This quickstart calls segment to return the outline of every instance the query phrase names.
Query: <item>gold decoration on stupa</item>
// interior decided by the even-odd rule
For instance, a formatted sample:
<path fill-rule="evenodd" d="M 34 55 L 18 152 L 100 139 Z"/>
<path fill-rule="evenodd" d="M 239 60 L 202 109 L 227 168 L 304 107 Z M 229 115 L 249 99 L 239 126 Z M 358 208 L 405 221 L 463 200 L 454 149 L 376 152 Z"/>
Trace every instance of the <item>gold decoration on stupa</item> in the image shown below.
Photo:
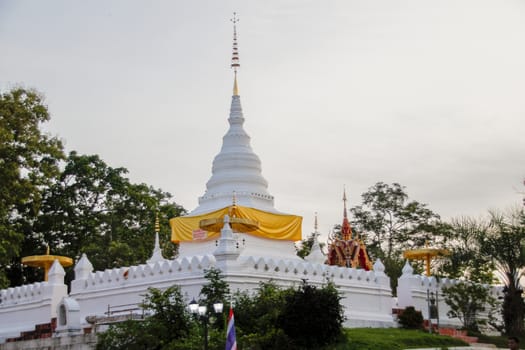
<path fill-rule="evenodd" d="M 31 267 L 44 268 L 44 281 L 48 281 L 48 273 L 55 260 L 58 260 L 60 264 L 64 267 L 68 267 L 73 265 L 73 259 L 68 257 L 55 255 L 50 255 L 50 249 L 48 244 L 45 255 L 38 255 L 23 257 L 21 261 L 22 264 L 26 265 Z"/>
<path fill-rule="evenodd" d="M 235 192 L 233 192 L 232 199 L 232 204 L 229 208 L 228 213 L 230 220 L 229 224 L 233 231 L 238 232 L 251 232 L 257 230 L 259 227 L 259 223 L 255 221 L 248 218 L 244 218 L 238 217 L 237 212 L 236 197 Z M 203 230 L 211 232 L 220 232 L 224 225 L 224 217 L 218 217 L 216 218 L 203 219 L 199 223 L 199 227 Z"/>

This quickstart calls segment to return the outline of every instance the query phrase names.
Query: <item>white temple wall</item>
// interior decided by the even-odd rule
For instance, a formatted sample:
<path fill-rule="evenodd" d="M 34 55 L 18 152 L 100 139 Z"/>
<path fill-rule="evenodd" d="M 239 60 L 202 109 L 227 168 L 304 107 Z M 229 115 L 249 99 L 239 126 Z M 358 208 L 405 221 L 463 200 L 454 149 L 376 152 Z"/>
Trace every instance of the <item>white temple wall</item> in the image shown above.
<path fill-rule="evenodd" d="M 409 306 L 413 306 L 416 310 L 421 311 L 424 319 L 428 319 L 429 314 L 428 305 L 428 294 L 432 291 L 437 298 L 437 304 L 438 308 L 440 325 L 446 325 L 456 327 L 461 327 L 463 323 L 457 318 L 450 318 L 446 315 L 450 310 L 444 299 L 443 288 L 449 286 L 453 285 L 459 282 L 458 280 L 444 278 L 438 281 L 432 276 L 430 277 L 422 275 L 413 275 L 413 269 L 407 261 L 404 268 L 402 276 L 398 279 L 397 296 L 397 307 L 403 309 Z M 493 297 L 497 298 L 501 292 L 501 288 L 492 286 L 487 286 L 490 290 Z M 488 311 L 489 307 L 487 307 L 485 312 L 479 314 L 480 319 L 484 319 L 488 318 Z"/>
<path fill-rule="evenodd" d="M 391 311 L 391 295 L 388 277 L 382 272 L 366 271 L 319 264 L 312 264 L 301 260 L 297 261 L 258 257 L 240 257 L 236 259 L 217 261 L 214 255 L 206 255 L 159 262 L 155 263 L 90 273 L 81 280 L 75 279 L 72 284 L 71 297 L 76 299 L 80 306 L 82 321 L 88 316 L 103 316 L 109 305 L 140 304 L 149 286 L 163 289 L 175 284 L 180 286 L 183 293 L 189 301 L 193 298 L 198 299 L 200 290 L 207 281 L 204 277 L 204 270 L 214 267 L 220 269 L 232 292 L 247 290 L 252 291 L 259 287 L 261 281 L 273 281 L 278 285 L 284 287 L 302 284 L 302 278 L 315 285 L 325 284 L 328 278 L 332 280 L 341 292 L 348 326 L 393 326 Z"/>
<path fill-rule="evenodd" d="M 57 306 L 64 296 L 67 296 L 67 287 L 63 282 L 64 270 L 53 265 L 49 273 L 49 282 L 39 282 L 28 285 L 0 290 L 0 344 L 6 338 L 19 336 L 21 331 L 29 331 L 34 330 L 34 326 L 38 324 L 50 323 L 52 318 L 57 317 Z"/>

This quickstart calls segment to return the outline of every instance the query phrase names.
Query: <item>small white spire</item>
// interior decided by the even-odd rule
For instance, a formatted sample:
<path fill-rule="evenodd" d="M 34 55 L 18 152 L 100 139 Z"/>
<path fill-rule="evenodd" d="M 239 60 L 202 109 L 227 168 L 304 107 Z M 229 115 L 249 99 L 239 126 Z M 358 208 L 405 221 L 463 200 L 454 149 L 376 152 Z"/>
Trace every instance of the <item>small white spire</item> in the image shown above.
<path fill-rule="evenodd" d="M 413 269 L 408 260 L 406 260 L 405 264 L 402 270 L 402 276 L 409 276 L 413 274 Z"/>
<path fill-rule="evenodd" d="M 55 259 L 48 273 L 48 283 L 53 285 L 54 284 L 63 284 L 64 282 L 65 271 L 62 266 L 59 262 L 58 259 Z"/>
<path fill-rule="evenodd" d="M 325 262 L 326 258 L 323 253 L 318 240 L 318 236 L 320 235 L 318 231 L 318 217 L 317 212 L 315 212 L 313 242 L 310 252 L 304 259 L 309 262 L 311 263 L 315 263 L 322 264 Z"/>
<path fill-rule="evenodd" d="M 153 264 L 156 262 L 165 260 L 162 255 L 162 251 L 160 247 L 159 238 L 160 225 L 159 220 L 158 213 L 156 214 L 155 231 L 155 242 L 153 252 L 151 258 L 146 262 L 149 264 Z"/>
<path fill-rule="evenodd" d="M 225 215 L 223 221 L 223 227 L 221 230 L 221 234 L 220 238 L 217 242 L 217 249 L 213 253 L 217 260 L 236 260 L 240 253 L 237 243 L 230 225 L 230 219 L 229 215 Z"/>
<path fill-rule="evenodd" d="M 84 253 L 83 253 L 80 259 L 75 266 L 74 270 L 75 272 L 75 279 L 78 280 L 83 280 L 88 278 L 89 274 L 93 272 L 93 266 L 92 264 L 87 257 L 88 256 Z"/>

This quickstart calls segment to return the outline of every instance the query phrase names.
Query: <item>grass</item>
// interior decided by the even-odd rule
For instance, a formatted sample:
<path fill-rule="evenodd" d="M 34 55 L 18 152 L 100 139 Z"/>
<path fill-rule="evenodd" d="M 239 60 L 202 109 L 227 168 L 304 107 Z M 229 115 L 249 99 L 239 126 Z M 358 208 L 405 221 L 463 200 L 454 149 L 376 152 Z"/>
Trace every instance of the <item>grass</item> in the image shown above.
<path fill-rule="evenodd" d="M 417 330 L 409 330 L 394 328 L 354 328 L 345 330 L 346 339 L 326 349 L 335 350 L 400 350 L 404 349 L 432 347 L 446 349 L 447 347 L 460 346 L 468 346 L 468 344 L 460 340 L 446 336 L 442 336 L 435 334 L 430 334 L 426 332 Z"/>
<path fill-rule="evenodd" d="M 482 343 L 493 344 L 500 348 L 507 348 L 508 337 L 506 336 L 489 336 L 481 334 L 476 333 L 471 335 L 474 336 L 478 337 L 478 342 Z M 520 344 L 523 348 L 523 344 L 525 344 L 525 337 L 519 337 L 520 341 Z"/>

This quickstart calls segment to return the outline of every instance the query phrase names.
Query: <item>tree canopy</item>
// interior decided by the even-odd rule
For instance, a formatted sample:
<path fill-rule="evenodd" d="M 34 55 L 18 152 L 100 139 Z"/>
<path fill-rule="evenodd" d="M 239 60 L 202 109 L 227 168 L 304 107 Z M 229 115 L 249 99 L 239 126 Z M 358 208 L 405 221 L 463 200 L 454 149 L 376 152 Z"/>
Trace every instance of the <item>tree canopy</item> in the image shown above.
<path fill-rule="evenodd" d="M 502 313 L 505 333 L 509 335 L 523 335 L 525 332 L 524 326 L 525 304 L 523 297 L 523 289 L 519 280 L 525 276 L 525 210 L 522 208 L 517 208 L 504 213 L 496 212 L 491 212 L 490 225 L 487 235 L 480 241 L 481 253 L 487 257 L 494 263 L 498 273 L 505 286 L 503 292 L 504 292 L 502 308 Z"/>
<path fill-rule="evenodd" d="M 391 285 L 394 292 L 403 266 L 402 254 L 404 250 L 424 247 L 427 242 L 438 242 L 442 240 L 446 227 L 441 221 L 439 215 L 427 208 L 425 204 L 410 199 L 404 187 L 397 183 L 389 185 L 379 181 L 362 194 L 362 204 L 351 208 L 351 223 L 355 234 L 359 235 L 364 241 L 371 259 L 374 260 L 380 258 L 385 266 L 385 273 L 391 278 Z"/>
<path fill-rule="evenodd" d="M 489 288 L 485 285 L 469 282 L 471 281 L 461 281 L 456 284 L 447 287 L 443 289 L 444 298 L 449 307 L 448 316 L 452 318 L 457 318 L 462 322 L 463 328 L 472 331 L 479 332 L 479 326 L 486 323 L 486 320 L 479 318 L 479 314 L 486 311 L 490 319 L 492 316 L 493 308 L 497 301 L 491 296 Z"/>
<path fill-rule="evenodd" d="M 344 321 L 344 311 L 340 302 L 341 297 L 333 284 L 329 283 L 320 287 L 314 286 L 304 281 L 300 286 L 281 289 L 272 282 L 261 283 L 255 294 L 241 293 L 236 295 L 235 302 L 235 314 L 238 342 L 244 347 L 258 349 L 280 348 L 295 349 L 318 349 L 337 342 L 342 334 L 342 325 Z"/>
<path fill-rule="evenodd" d="M 60 139 L 48 135 L 41 130 L 41 124 L 50 120 L 50 115 L 41 95 L 34 90 L 15 89 L 0 95 L 0 178 L 2 182 L 0 189 L 0 287 L 13 286 L 42 280 L 42 272 L 32 268 L 22 268 L 20 261 L 23 256 L 44 254 L 48 245 L 53 254 L 79 258 L 82 253 L 87 253 L 96 270 L 141 263 L 148 259 L 153 249 L 155 215 L 159 214 L 161 227 L 167 227 L 169 218 L 181 215 L 185 210 L 174 202 L 170 194 L 145 184 L 133 184 L 126 176 L 127 170 L 121 167 L 115 168 L 108 165 L 97 155 L 82 155 L 72 150 L 66 158 Z M 167 230 L 162 230 L 160 234 L 164 252 L 168 258 L 177 254 L 177 246 L 171 244 Z M 67 278 L 72 278 L 69 268 Z"/>
<path fill-rule="evenodd" d="M 134 320 L 130 320 L 110 326 L 108 331 L 101 333 L 98 338 L 96 349 L 105 350 L 126 350 L 130 349 L 134 350 L 151 349 L 184 349 L 180 343 L 184 344 L 184 339 L 188 337 L 192 331 L 191 316 L 187 309 L 185 301 L 178 286 L 172 286 L 163 291 L 155 288 L 149 288 L 142 306 L 151 315 L 144 320 L 138 321 Z"/>
<path fill-rule="evenodd" d="M 9 284 L 6 272 L 12 261 L 19 256 L 24 238 L 40 210 L 42 199 L 42 189 L 48 186 L 59 175 L 59 163 L 64 157 L 60 140 L 41 131 L 41 124 L 49 121 L 50 117 L 42 96 L 34 90 L 17 88 L 8 92 L 0 94 L 0 177 L 1 181 L 0 192 L 0 287 L 4 287 Z"/>

